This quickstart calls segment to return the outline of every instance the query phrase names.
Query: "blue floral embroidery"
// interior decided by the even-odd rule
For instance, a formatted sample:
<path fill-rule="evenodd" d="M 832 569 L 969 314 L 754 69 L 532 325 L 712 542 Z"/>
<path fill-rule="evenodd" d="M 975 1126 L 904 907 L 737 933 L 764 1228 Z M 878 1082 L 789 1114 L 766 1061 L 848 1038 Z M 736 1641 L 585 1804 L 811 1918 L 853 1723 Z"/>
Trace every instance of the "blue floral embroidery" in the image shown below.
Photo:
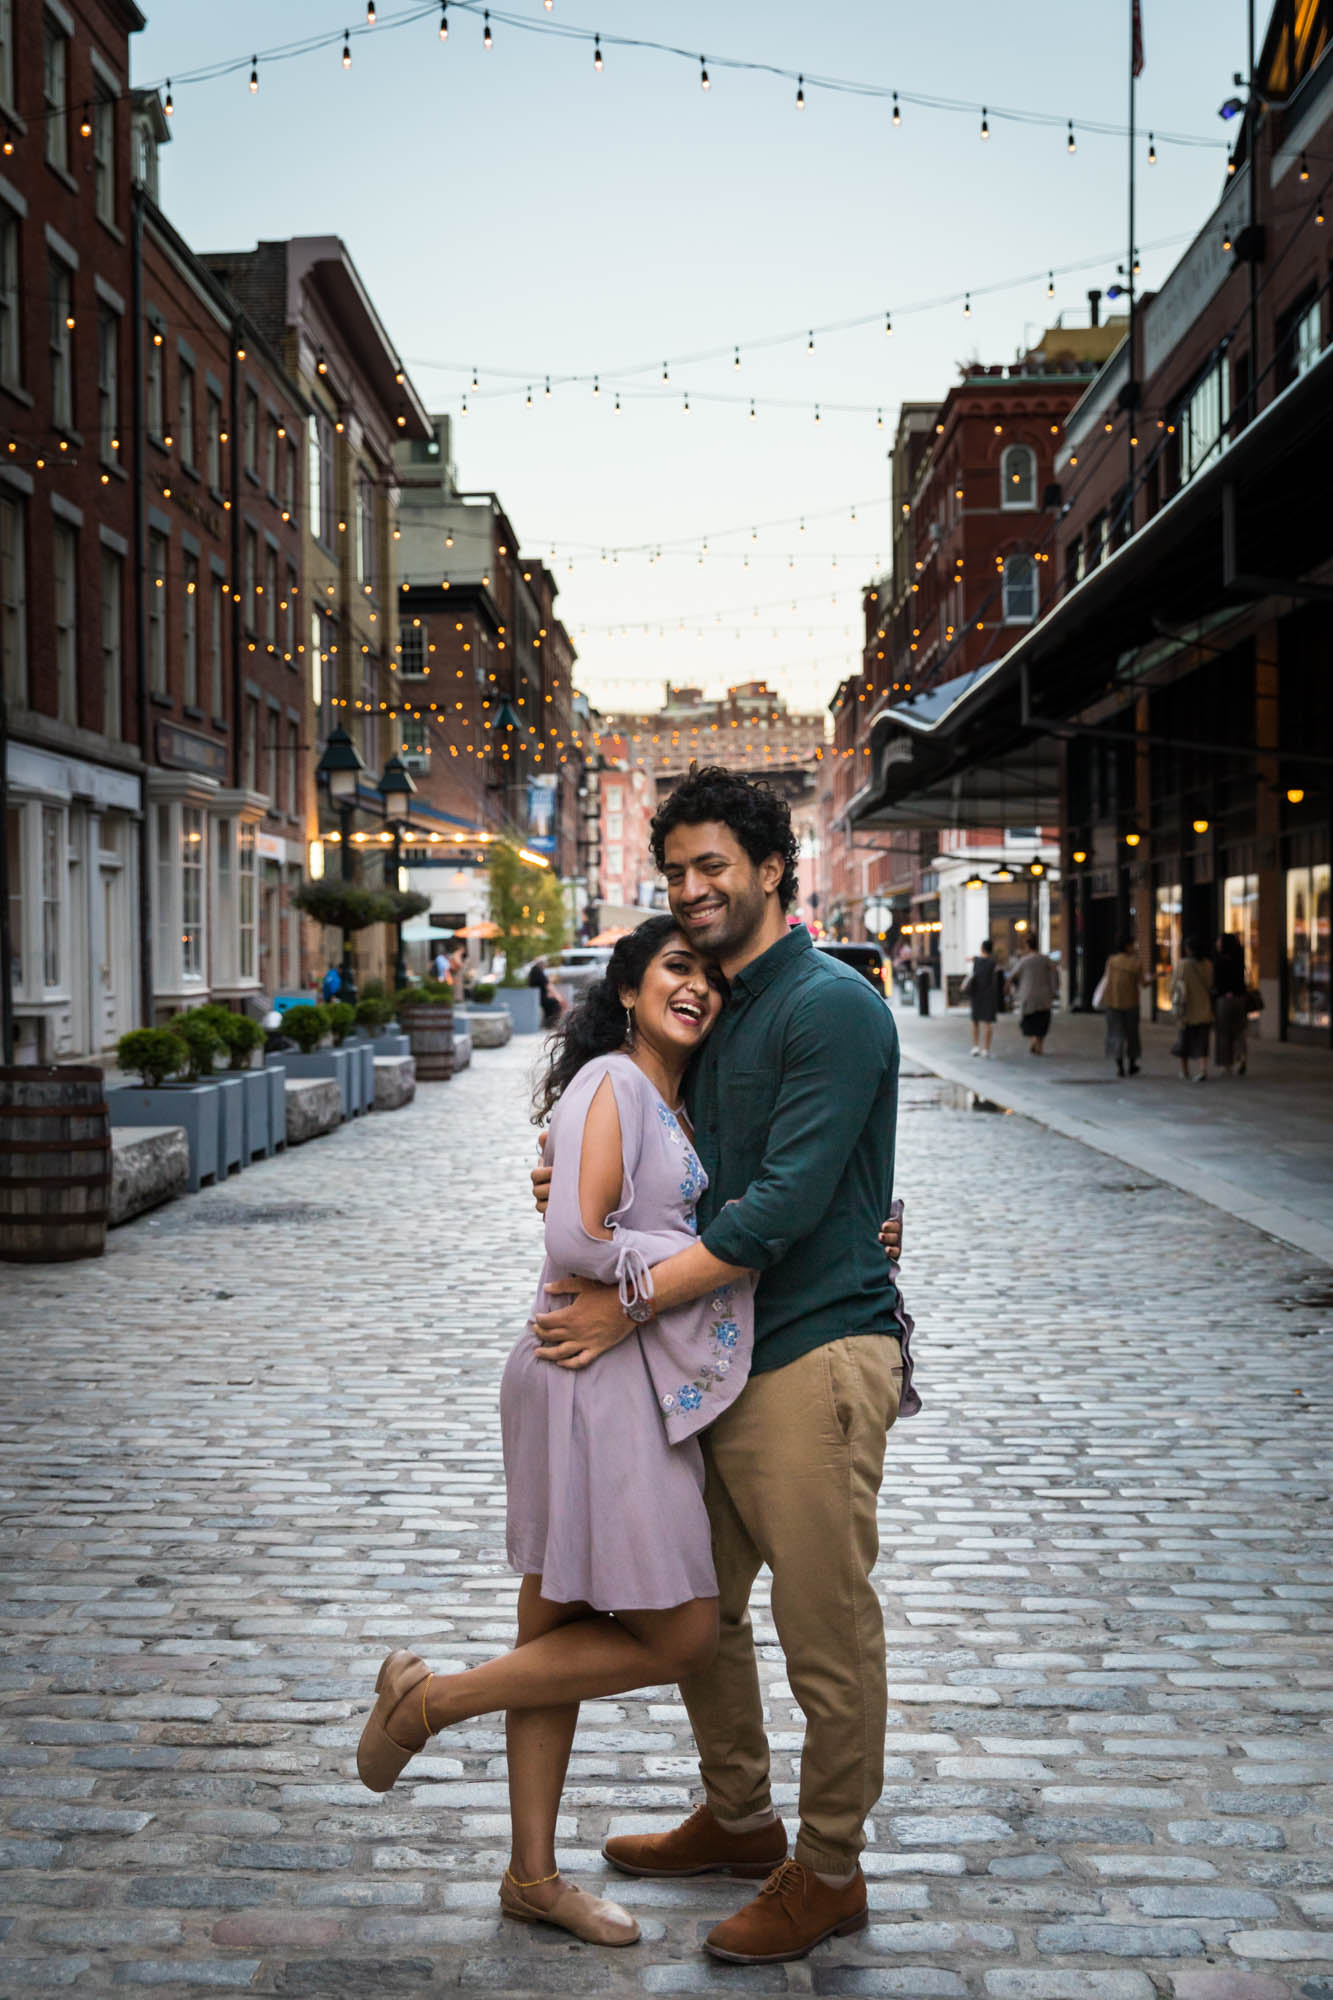
<path fill-rule="evenodd" d="M 735 1321 L 728 1320 L 717 1323 L 713 1329 L 716 1342 L 721 1346 L 728 1349 L 734 1348 L 738 1342 L 740 1328 Z"/>
<path fill-rule="evenodd" d="M 668 1414 L 678 1409 L 694 1411 L 701 1406 L 704 1392 L 711 1386 L 721 1383 L 730 1371 L 734 1358 L 731 1350 L 738 1345 L 740 1329 L 736 1320 L 724 1320 L 713 1324 L 713 1355 L 700 1364 L 699 1372 L 693 1382 L 682 1384 L 674 1394 L 665 1394 L 660 1399 L 660 1407 Z M 718 1304 L 716 1299 L 711 1302 L 715 1310 Z M 732 1287 L 725 1287 L 728 1296 Z"/>
<path fill-rule="evenodd" d="M 681 1386 L 677 1399 L 680 1407 L 689 1410 L 698 1409 L 702 1404 L 702 1395 L 698 1387 L 692 1383 Z"/>

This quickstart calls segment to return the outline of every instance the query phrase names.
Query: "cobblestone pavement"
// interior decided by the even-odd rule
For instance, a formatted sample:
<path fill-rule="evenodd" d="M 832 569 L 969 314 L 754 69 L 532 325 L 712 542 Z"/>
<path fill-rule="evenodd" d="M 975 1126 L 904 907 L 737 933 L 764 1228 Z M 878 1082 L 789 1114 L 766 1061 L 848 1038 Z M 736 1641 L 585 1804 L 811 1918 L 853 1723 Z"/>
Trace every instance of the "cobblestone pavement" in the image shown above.
<path fill-rule="evenodd" d="M 886 1789 L 870 1833 L 871 1928 L 794 1966 L 731 1971 L 703 1959 L 697 1938 L 739 1899 L 730 1882 L 615 1884 L 645 1929 L 636 1951 L 604 1954 L 496 1916 L 507 1820 L 499 1726 L 454 1731 L 383 1800 L 356 1784 L 352 1751 L 376 1663 L 390 1643 L 420 1647 L 439 1665 L 478 1659 L 509 1642 L 515 1585 L 504 1569 L 496 1380 L 528 1304 L 539 1248 L 524 1189 L 531 1139 L 521 1111 L 527 1044 L 483 1055 L 457 1081 L 116 1233 L 104 1263 L 3 1273 L 7 1415 L 0 1492 L 5 1517 L 0 1994 L 243 1991 L 290 1995 L 803 1993 L 950 2000 L 1333 2000 L 1333 1665 L 1329 1436 L 1329 1274 L 1226 1216 L 1020 1119 L 952 1109 L 935 1081 L 905 1084 L 901 1152 L 911 1294 L 923 1335 L 924 1415 L 892 1434 L 883 1512 L 891 1700 Z M 605 1833 L 673 1822 L 694 1795 L 690 1736 L 673 1689 L 586 1707 L 559 1837 L 567 1870 L 595 1882 Z M 792 1805 L 799 1720 L 765 1613 L 759 1623 L 781 1806 Z"/>

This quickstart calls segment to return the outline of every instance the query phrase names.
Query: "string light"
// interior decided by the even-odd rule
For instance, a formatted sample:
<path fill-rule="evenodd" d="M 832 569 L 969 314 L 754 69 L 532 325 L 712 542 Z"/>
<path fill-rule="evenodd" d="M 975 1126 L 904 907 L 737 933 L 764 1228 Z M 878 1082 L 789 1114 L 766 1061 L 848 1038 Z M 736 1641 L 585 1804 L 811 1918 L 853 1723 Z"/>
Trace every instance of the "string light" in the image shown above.
<path fill-rule="evenodd" d="M 483 46 L 489 52 L 493 47 L 493 37 L 490 25 L 489 10 L 484 10 Z"/>
<path fill-rule="evenodd" d="M 259 83 L 257 69 L 257 54 L 252 59 L 252 65 L 249 78 L 249 89 L 252 94 L 258 93 Z"/>
<path fill-rule="evenodd" d="M 893 331 L 891 312 L 886 311 L 884 332 L 886 337 L 892 337 Z"/>
<path fill-rule="evenodd" d="M 739 346 L 737 345 L 734 352 L 734 369 L 739 370 L 741 366 L 741 362 Z"/>
<path fill-rule="evenodd" d="M 1321 193 L 1317 203 L 1314 219 L 1316 226 L 1321 226 L 1325 223 L 1324 201 L 1324 197 Z"/>
<path fill-rule="evenodd" d="M 963 318 L 971 318 L 971 313 L 970 292 L 966 292 L 965 296 L 963 310 Z"/>
<path fill-rule="evenodd" d="M 447 0 L 443 0 L 441 11 L 441 16 L 439 28 L 439 38 L 441 42 L 446 42 L 449 34 L 447 11 Z"/>
<path fill-rule="evenodd" d="M 749 418 L 752 422 L 756 420 L 756 408 L 754 399 L 751 398 L 749 410 Z"/>
<path fill-rule="evenodd" d="M 1076 152 L 1077 148 L 1076 139 L 1072 120 L 1069 120 L 1067 126 L 1067 152 L 1072 155 Z"/>
<path fill-rule="evenodd" d="M 1300 156 L 1299 171 L 1299 180 L 1303 183 L 1308 182 L 1310 176 L 1307 162 L 1304 153 Z"/>
<path fill-rule="evenodd" d="M 1148 141 L 1147 163 L 1151 166 L 1155 166 L 1158 161 L 1154 134 L 1150 131 Z"/>
<path fill-rule="evenodd" d="M 986 107 L 983 105 L 982 109 L 980 131 L 980 139 L 983 141 L 988 141 L 990 137 L 990 131 Z"/>
<path fill-rule="evenodd" d="M 803 87 L 803 75 L 798 75 L 798 84 L 795 103 L 798 110 L 803 110 L 805 107 L 805 97 Z"/>
<path fill-rule="evenodd" d="M 600 37 L 597 33 L 594 42 L 594 57 L 593 62 L 594 70 L 600 74 L 603 69 L 603 60 L 600 45 Z"/>
<path fill-rule="evenodd" d="M 171 79 L 167 77 L 165 98 L 163 107 L 165 116 L 170 119 L 174 114 L 174 102 L 171 87 Z"/>
<path fill-rule="evenodd" d="M 1055 289 L 1053 271 L 1048 273 L 1047 299 L 1053 298 L 1055 294 Z"/>
<path fill-rule="evenodd" d="M 366 25 L 372 28 L 376 23 L 377 15 L 374 0 L 368 0 L 367 8 Z"/>
<path fill-rule="evenodd" d="M 710 87 L 710 81 L 704 58 L 701 54 L 700 61 L 700 81 L 701 89 L 706 92 Z"/>
<path fill-rule="evenodd" d="M 350 70 L 352 59 L 348 32 L 345 28 L 344 35 L 344 41 L 341 60 L 344 70 Z"/>
<path fill-rule="evenodd" d="M 896 128 L 901 126 L 902 120 L 898 94 L 895 89 L 892 93 L 892 125 Z"/>

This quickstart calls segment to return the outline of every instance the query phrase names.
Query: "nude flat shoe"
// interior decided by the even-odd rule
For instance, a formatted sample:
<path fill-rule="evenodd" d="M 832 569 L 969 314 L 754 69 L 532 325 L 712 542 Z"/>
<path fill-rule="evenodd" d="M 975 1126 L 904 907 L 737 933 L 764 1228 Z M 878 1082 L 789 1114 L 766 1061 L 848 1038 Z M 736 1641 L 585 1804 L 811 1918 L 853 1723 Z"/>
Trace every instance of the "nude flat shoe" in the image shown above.
<path fill-rule="evenodd" d="M 386 1725 L 394 1710 L 403 1698 L 430 1678 L 430 1670 L 416 1655 L 404 1650 L 395 1650 L 382 1662 L 375 1685 L 377 1700 L 361 1734 L 356 1757 L 358 1775 L 365 1786 L 376 1793 L 388 1792 L 421 1745 L 410 1748 L 398 1742 L 389 1735 Z"/>
<path fill-rule="evenodd" d="M 595 1897 L 571 1884 L 564 1884 L 551 1909 L 542 1909 L 528 1902 L 507 1869 L 500 1884 L 499 1897 L 502 1914 L 520 1921 L 546 1923 L 562 1929 L 585 1942 L 614 1947 L 631 1945 L 639 1941 L 641 1933 L 638 1925 L 625 1909 L 614 1902 Z"/>

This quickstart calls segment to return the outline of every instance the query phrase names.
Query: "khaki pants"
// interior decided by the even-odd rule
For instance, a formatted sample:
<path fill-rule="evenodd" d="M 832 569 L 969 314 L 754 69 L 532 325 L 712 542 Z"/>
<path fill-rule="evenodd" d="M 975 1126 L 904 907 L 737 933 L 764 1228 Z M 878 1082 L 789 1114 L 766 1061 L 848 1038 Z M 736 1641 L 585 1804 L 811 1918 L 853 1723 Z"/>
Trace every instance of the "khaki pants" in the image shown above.
<path fill-rule="evenodd" d="M 761 1565 L 772 1573 L 772 1610 L 793 1691 L 807 1722 L 801 1761 L 798 1860 L 825 1873 L 845 1873 L 855 1866 L 864 1844 L 864 1820 L 882 1791 L 887 1698 L 882 1612 L 870 1578 L 879 1552 L 876 1512 L 887 1432 L 897 1416 L 902 1380 L 900 1345 L 890 1336 L 858 1335 L 828 1343 L 782 1368 L 755 1376 L 703 1439 L 707 1471 L 706 1497 L 719 1585 L 720 1644 L 711 1669 L 682 1683 L 709 1807 L 722 1819 L 741 1820 L 770 1806 L 770 1765 L 748 1601 Z"/>

